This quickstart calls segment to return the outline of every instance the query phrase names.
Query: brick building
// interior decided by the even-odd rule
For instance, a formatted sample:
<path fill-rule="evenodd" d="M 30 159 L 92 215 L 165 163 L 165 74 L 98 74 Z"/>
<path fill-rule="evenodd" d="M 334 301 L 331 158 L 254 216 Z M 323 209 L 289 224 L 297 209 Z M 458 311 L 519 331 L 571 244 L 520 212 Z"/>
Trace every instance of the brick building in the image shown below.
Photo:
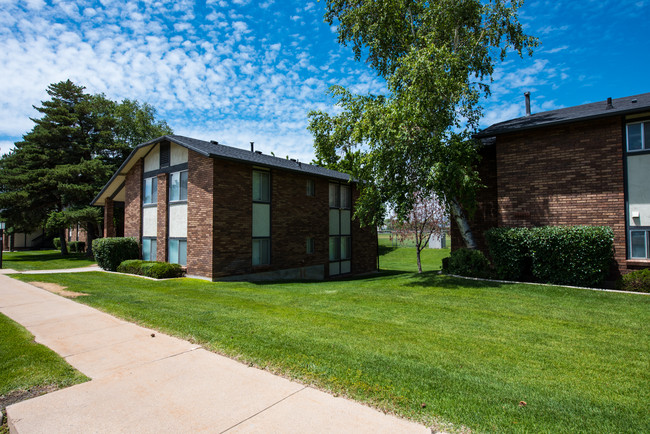
<path fill-rule="evenodd" d="M 650 267 L 650 93 L 593 103 L 535 114 L 528 114 L 523 117 L 492 125 L 477 135 L 483 142 L 479 172 L 486 187 L 478 193 L 478 209 L 470 223 L 479 248 L 487 253 L 484 237 L 485 230 L 492 227 L 528 227 L 550 225 L 599 225 L 611 227 L 614 231 L 615 267 L 612 271 L 612 278 L 634 269 Z M 452 249 L 459 248 L 463 242 L 458 231 L 455 227 L 452 233 Z"/>
<path fill-rule="evenodd" d="M 363 228 L 352 217 L 352 207 L 359 193 L 347 175 L 320 167 L 262 154 L 258 151 L 249 151 L 171 134 L 138 146 L 93 201 L 92 205 L 105 206 L 104 236 L 115 236 L 121 230 L 113 225 L 116 206 L 123 207 L 124 236 L 137 238 L 141 241 L 143 259 L 178 263 L 187 267 L 187 275 L 213 279 L 232 277 L 250 279 L 304 278 L 317 279 L 376 271 L 377 240 L 375 228 Z"/>

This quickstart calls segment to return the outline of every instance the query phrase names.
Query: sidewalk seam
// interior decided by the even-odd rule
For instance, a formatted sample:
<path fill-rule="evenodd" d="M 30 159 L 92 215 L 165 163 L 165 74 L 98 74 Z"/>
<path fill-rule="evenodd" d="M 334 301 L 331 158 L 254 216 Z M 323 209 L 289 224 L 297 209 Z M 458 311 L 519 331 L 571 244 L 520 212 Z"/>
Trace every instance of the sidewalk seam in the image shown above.
<path fill-rule="evenodd" d="M 304 390 L 308 388 L 308 386 L 304 386 L 304 387 L 292 393 L 272 404 L 252 415 L 246 418 L 226 429 L 220 432 L 219 434 L 222 434 L 227 432 L 247 421 L 251 419 L 273 407 L 287 399 Z"/>

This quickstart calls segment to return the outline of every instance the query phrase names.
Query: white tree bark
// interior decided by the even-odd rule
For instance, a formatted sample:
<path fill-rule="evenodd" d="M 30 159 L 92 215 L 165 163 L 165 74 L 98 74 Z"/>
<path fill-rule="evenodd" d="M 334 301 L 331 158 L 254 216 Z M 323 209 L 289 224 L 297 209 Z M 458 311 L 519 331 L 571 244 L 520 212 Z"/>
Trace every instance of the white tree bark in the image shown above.
<path fill-rule="evenodd" d="M 451 211 L 454 218 L 457 224 L 462 238 L 464 242 L 466 247 L 470 249 L 476 249 L 477 247 L 466 215 L 462 208 L 456 199 L 452 199 L 451 204 Z"/>

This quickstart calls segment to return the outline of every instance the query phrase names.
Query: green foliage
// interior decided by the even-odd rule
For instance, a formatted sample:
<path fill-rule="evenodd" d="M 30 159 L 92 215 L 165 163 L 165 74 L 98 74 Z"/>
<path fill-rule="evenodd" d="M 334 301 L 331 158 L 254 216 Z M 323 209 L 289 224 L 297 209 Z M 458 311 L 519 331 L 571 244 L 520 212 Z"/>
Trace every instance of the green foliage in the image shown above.
<path fill-rule="evenodd" d="M 86 247 L 85 242 L 81 241 L 72 241 L 68 243 L 68 246 L 69 252 L 79 253 L 84 252 Z"/>
<path fill-rule="evenodd" d="M 57 250 L 60 250 L 61 248 L 61 239 L 58 237 L 54 237 L 52 241 L 54 246 Z"/>
<path fill-rule="evenodd" d="M 178 264 L 174 264 L 162 262 L 135 260 L 125 260 L 117 268 L 118 272 L 152 277 L 157 279 L 182 277 L 183 273 L 182 267 Z"/>
<path fill-rule="evenodd" d="M 627 291 L 650 293 L 650 269 L 646 268 L 647 269 L 636 270 L 622 276 L 617 283 L 617 289 Z"/>
<path fill-rule="evenodd" d="M 487 278 L 491 277 L 491 272 L 489 262 L 482 252 L 474 249 L 461 248 L 451 252 L 448 260 L 443 262 L 443 266 L 447 267 L 443 270 L 448 273 L 462 276 L 483 278 Z"/>
<path fill-rule="evenodd" d="M 101 238 L 93 240 L 92 247 L 97 263 L 102 269 L 110 271 L 116 271 L 118 266 L 124 261 L 128 259 L 137 259 L 140 255 L 140 250 L 138 242 L 136 238 L 126 237 L 116 237 L 114 238 Z"/>
<path fill-rule="evenodd" d="M 67 216 L 73 210 L 87 206 L 131 151 L 137 140 L 142 142 L 172 132 L 165 122 L 155 121 L 155 110 L 147 104 L 141 105 L 136 101 L 125 100 L 120 104 L 108 99 L 103 95 L 90 95 L 84 92 L 84 88 L 68 80 L 49 85 L 47 91 L 51 99 L 43 102 L 41 107 L 34 107 L 43 116 L 38 119 L 32 119 L 35 124 L 32 130 L 24 135 L 22 141 L 15 143 L 14 150 L 0 158 L 0 213 L 8 221 L 26 231 L 46 224 L 49 231 L 54 233 L 64 228 L 67 220 L 77 218 L 85 224 L 89 221 L 96 225 L 98 218 L 86 211 L 85 215 Z"/>
<path fill-rule="evenodd" d="M 582 286 L 598 286 L 609 273 L 613 258 L 613 231 L 610 227 L 588 226 L 549 226 L 530 229 L 529 245 L 532 262 L 532 273 L 536 279 L 542 282 L 549 283 Z"/>
<path fill-rule="evenodd" d="M 493 228 L 485 232 L 485 237 L 493 264 L 498 278 L 506 280 L 521 280 L 525 275 L 530 273 L 530 259 L 528 243 L 530 236 L 530 230 L 526 228 Z"/>
<path fill-rule="evenodd" d="M 354 212 L 364 224 L 376 224 L 381 220 L 379 203 L 389 203 L 400 219 L 404 219 L 413 206 L 413 194 L 418 191 L 437 195 L 460 218 L 474 207 L 474 192 L 481 184 L 474 167 L 477 160 L 476 144 L 470 137 L 478 127 L 481 114 L 480 98 L 489 95 L 489 85 L 496 61 L 503 60 L 507 51 L 529 54 L 538 41 L 525 35 L 516 15 L 521 2 L 469 0 L 465 1 L 445 0 L 433 2 L 427 0 L 350 2 L 345 0 L 328 0 L 325 20 L 332 25 L 336 24 L 339 42 L 345 45 L 350 44 L 358 61 L 364 57 L 377 73 L 386 80 L 387 93 L 383 95 L 355 95 L 340 86 L 333 86 L 330 90 L 342 112 L 334 116 L 321 112 L 311 112 L 309 128 L 313 135 L 317 163 L 349 173 L 361 181 L 361 193 Z"/>

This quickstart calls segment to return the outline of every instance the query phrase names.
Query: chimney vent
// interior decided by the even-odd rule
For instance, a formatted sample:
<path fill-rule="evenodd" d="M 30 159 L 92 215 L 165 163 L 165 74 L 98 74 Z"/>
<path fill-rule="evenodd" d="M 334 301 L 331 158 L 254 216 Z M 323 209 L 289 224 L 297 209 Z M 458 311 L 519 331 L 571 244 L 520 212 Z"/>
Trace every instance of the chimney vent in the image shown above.
<path fill-rule="evenodd" d="M 530 92 L 525 92 L 524 94 L 525 98 L 525 102 L 526 116 L 530 116 L 531 115 L 530 98 Z"/>
<path fill-rule="evenodd" d="M 612 98 L 610 97 L 607 98 L 607 103 L 606 108 L 607 110 L 612 109 L 614 108 L 612 104 Z"/>
<path fill-rule="evenodd" d="M 219 145 L 219 142 L 215 140 L 211 140 L 210 143 L 217 145 Z"/>
<path fill-rule="evenodd" d="M 252 140 L 250 143 L 251 148 L 251 152 L 254 152 L 254 143 Z"/>

